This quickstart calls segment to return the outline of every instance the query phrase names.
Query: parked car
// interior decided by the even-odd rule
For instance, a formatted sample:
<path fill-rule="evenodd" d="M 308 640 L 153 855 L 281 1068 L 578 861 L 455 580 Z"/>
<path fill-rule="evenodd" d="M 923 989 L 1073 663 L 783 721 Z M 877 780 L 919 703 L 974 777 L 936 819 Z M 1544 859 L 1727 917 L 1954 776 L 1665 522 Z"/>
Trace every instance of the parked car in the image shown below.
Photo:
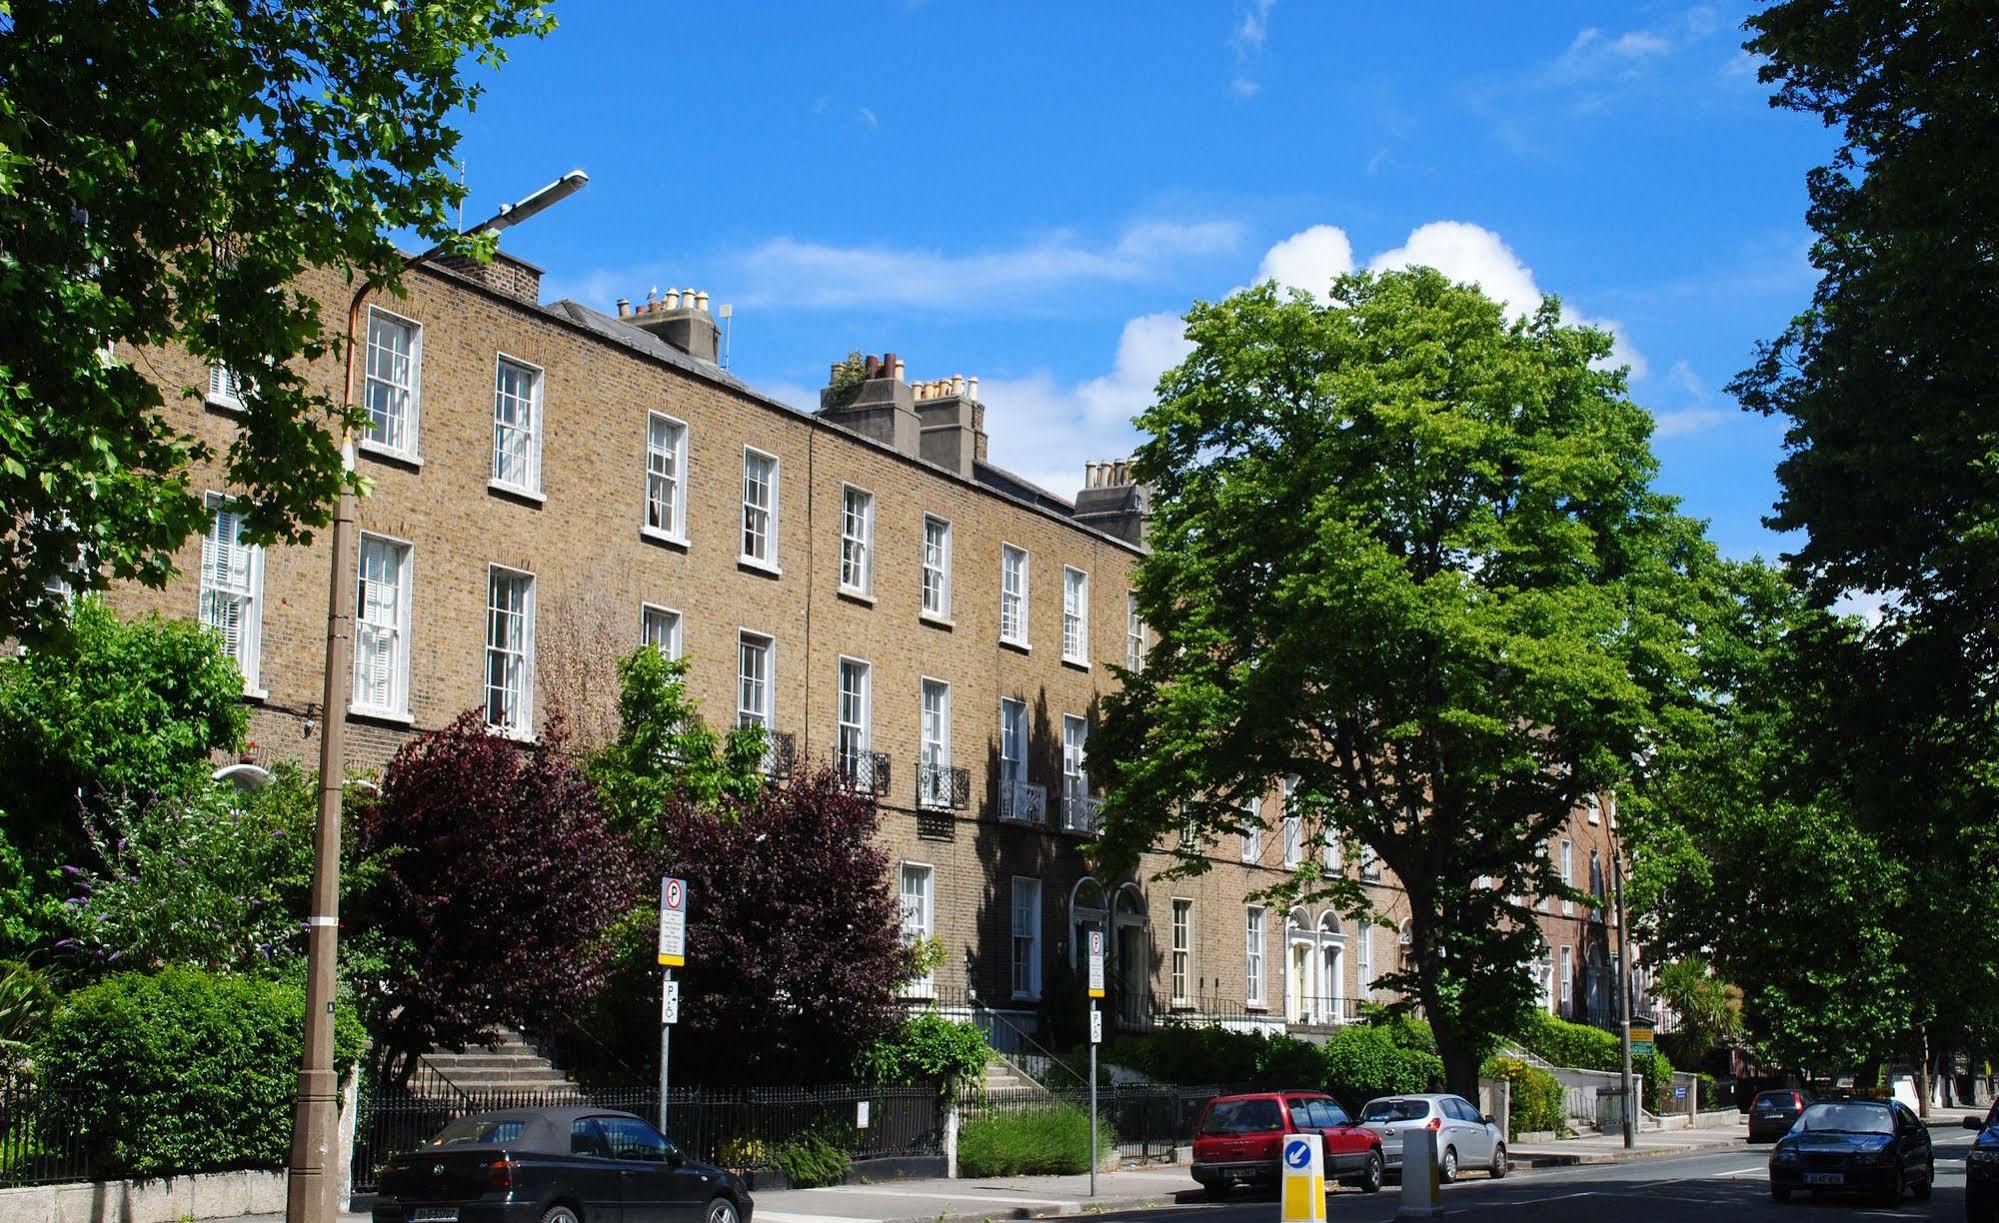
<path fill-rule="evenodd" d="M 1221 1096 L 1209 1102 L 1195 1131 L 1192 1177 L 1210 1194 L 1222 1194 L 1240 1186 L 1271 1188 L 1281 1179 L 1280 1155 L 1283 1139 L 1290 1134 L 1320 1133 L 1328 1180 L 1358 1187 L 1369 1194 L 1380 1191 L 1386 1167 L 1378 1138 L 1354 1123 L 1336 1101 L 1321 1093 L 1290 1091 Z"/>
<path fill-rule="evenodd" d="M 596 1108 L 560 1107 L 512 1109 L 481 1113 L 454 1121 L 416 1152 L 394 1156 L 381 1169 L 373 1223 L 751 1223 L 753 1203 L 745 1183 L 731 1173 L 688 1157 L 648 1122 L 632 1114 Z"/>
<path fill-rule="evenodd" d="M 1748 1115 L 1748 1140 L 1752 1143 L 1775 1141 L 1783 1136 L 1797 1119 L 1815 1100 L 1811 1093 L 1796 1089 L 1787 1089 L 1761 1091 L 1753 1100 Z"/>
<path fill-rule="evenodd" d="M 1935 1176 L 1933 1149 L 1927 1127 L 1906 1105 L 1890 1100 L 1853 1098 L 1815 1102 L 1808 1107 L 1772 1151 L 1769 1164 L 1770 1191 L 1774 1200 L 1785 1201 L 1797 1190 L 1832 1193 L 1866 1192 L 1886 1204 L 1899 1203 L 1905 1190 L 1912 1188 L 1918 1198 L 1929 1199 Z"/>
<path fill-rule="evenodd" d="M 1379 1137 L 1389 1169 L 1399 1175 L 1403 1160 L 1403 1134 L 1413 1128 L 1426 1128 L 1438 1134 L 1439 1180 L 1453 1182 L 1462 1170 L 1484 1168 L 1494 1180 L 1505 1176 L 1509 1169 L 1504 1134 L 1496 1122 L 1460 1096 L 1445 1094 L 1417 1094 L 1378 1098 L 1367 1103 L 1361 1111 L 1360 1123 Z"/>
<path fill-rule="evenodd" d="M 1966 1223 L 1999 1223 L 1999 1103 L 1985 1117 L 1969 1116 L 1963 1119 L 1963 1128 L 1979 1131 L 1966 1158 Z"/>

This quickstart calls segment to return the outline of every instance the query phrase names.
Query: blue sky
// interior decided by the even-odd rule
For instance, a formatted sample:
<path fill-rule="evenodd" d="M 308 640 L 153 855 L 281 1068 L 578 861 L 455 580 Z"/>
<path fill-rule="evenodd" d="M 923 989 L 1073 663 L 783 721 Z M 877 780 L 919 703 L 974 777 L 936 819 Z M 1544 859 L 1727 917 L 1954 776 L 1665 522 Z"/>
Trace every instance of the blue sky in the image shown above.
<path fill-rule="evenodd" d="M 1783 547 L 1759 522 L 1773 498 L 1780 425 L 1742 413 L 1720 388 L 1809 297 L 1803 173 L 1829 156 L 1831 138 L 1812 118 L 1771 110 L 1740 45 L 1743 4 L 1369 4 L 1290 0 L 1032 5 L 953 2 L 692 4 L 562 0 L 550 38 L 520 45 L 464 128 L 469 221 L 578 165 L 593 178 L 586 192 L 507 235 L 508 249 L 549 269 L 544 297 L 572 296 L 603 309 L 653 288 L 697 287 L 734 306 L 733 369 L 787 402 L 812 403 L 830 362 L 853 350 L 900 353 L 913 377 L 980 376 L 994 460 L 1068 494 L 1087 461 L 1129 452 L 1130 418 L 1180 351 L 1175 314 L 1266 274 L 1316 290 L 1344 267 L 1427 261 L 1510 302 L 1559 292 L 1569 312 L 1615 328 L 1639 400 L 1658 415 L 1662 480 L 1735 556 Z"/>

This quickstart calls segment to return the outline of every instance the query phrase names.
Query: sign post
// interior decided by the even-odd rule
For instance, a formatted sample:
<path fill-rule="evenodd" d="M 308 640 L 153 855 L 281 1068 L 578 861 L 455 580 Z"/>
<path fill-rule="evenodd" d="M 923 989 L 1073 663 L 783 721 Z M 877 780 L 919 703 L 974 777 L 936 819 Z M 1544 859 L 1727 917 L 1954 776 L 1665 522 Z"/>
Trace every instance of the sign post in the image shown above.
<path fill-rule="evenodd" d="M 1326 1223 L 1326 1188 L 1323 1158 L 1323 1137 L 1316 1133 L 1301 1133 L 1288 1136 L 1282 1141 L 1282 1186 L 1280 1223 Z"/>
<path fill-rule="evenodd" d="M 685 947 L 687 888 L 684 880 L 665 876 L 662 880 L 659 914 L 658 960 L 662 968 L 662 1003 L 660 1035 L 659 1102 L 658 1114 L 660 1131 L 664 1134 L 668 1132 L 670 1032 L 679 1015 L 679 983 L 674 979 L 673 968 L 685 966 Z"/>
<path fill-rule="evenodd" d="M 1088 933 L 1088 965 L 1087 976 L 1090 1017 L 1089 1085 L 1090 1089 L 1090 1197 L 1097 1194 L 1098 1148 L 1097 1049 L 1102 1037 L 1102 1018 L 1098 1003 L 1105 995 L 1104 933 L 1100 928 L 1091 928 Z"/>

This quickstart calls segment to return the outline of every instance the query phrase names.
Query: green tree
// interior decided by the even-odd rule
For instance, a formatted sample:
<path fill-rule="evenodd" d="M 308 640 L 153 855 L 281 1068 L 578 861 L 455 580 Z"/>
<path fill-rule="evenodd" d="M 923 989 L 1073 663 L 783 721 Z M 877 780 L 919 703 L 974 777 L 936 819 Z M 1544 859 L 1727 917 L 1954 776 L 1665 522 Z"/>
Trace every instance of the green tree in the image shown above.
<path fill-rule="evenodd" d="M 1716 1047 L 1735 1039 L 1742 1031 L 1742 992 L 1740 988 L 1715 975 L 1707 962 L 1699 956 L 1687 956 L 1667 964 L 1657 972 L 1651 991 L 1678 1014 L 1682 1030 L 1695 1045 L 1705 1049 Z"/>
<path fill-rule="evenodd" d="M 759 728 L 738 728 L 723 736 L 710 727 L 685 689 L 686 663 L 647 645 L 620 662 L 619 732 L 615 740 L 591 757 L 586 770 L 613 825 L 626 835 L 657 847 L 666 839 L 660 820 L 670 804 L 682 799 L 700 806 L 711 806 L 725 798 L 745 802 L 754 800 L 765 782 L 760 767 L 766 740 Z"/>
<path fill-rule="evenodd" d="M 426 245 L 453 238 L 455 206 L 465 194 L 451 161 L 460 135 L 451 120 L 480 95 L 464 66 L 501 64 L 507 39 L 552 28 L 541 0 L 439 0 L 429 3 L 355 4 L 332 0 L 70 4 L 51 0 L 0 3 L 0 400 L 0 507 L 10 528 L 0 540 L 0 637 L 37 634 L 58 607 L 50 582 L 89 588 L 117 578 L 164 585 L 177 547 L 205 522 L 206 509 L 186 470 L 209 449 L 166 419 L 161 391 L 137 365 L 102 355 L 116 341 L 146 349 L 174 343 L 239 375 L 247 406 L 227 455 L 229 485 L 245 494 L 248 525 L 259 540 L 299 541 L 329 521 L 329 504 L 346 479 L 334 434 L 347 408 L 305 368 L 329 349 L 329 323 L 297 281 L 307 269 L 330 268 L 352 281 L 395 285 L 402 259 L 390 235 L 406 231 Z"/>
<path fill-rule="evenodd" d="M 93 866 L 84 818 L 122 807 L 140 807 L 193 792 L 207 783 L 211 753 L 240 749 L 246 724 L 240 673 L 215 634 L 192 623 L 150 616 L 123 622 L 97 597 L 78 598 L 61 630 L 44 644 L 0 661 L 0 889 L 0 934 L 10 954 L 23 954 L 64 924 L 52 907 L 68 897 L 69 889 L 56 873 L 58 866 Z"/>
<path fill-rule="evenodd" d="M 1475 289 L 1424 269 L 1340 278 L 1329 307 L 1265 284 L 1188 314 L 1192 356 L 1162 379 L 1157 404 L 1141 416 L 1140 477 L 1155 484 L 1152 551 L 1138 570 L 1139 607 L 1160 643 L 1108 704 L 1091 759 L 1110 781 L 1103 849 L 1119 861 L 1180 834 L 1194 847 L 1241 829 L 1245 802 L 1289 774 L 1312 836 L 1348 838 L 1374 849 L 1405 887 L 1413 924 L 1408 968 L 1383 976 L 1430 1019 L 1451 1089 L 1469 1096 L 1490 1040 L 1511 1028 L 1532 1000 L 1524 964 L 1540 949 L 1537 922 L 1509 897 L 1568 892 L 1539 851 L 1587 795 L 1621 779 L 1687 667 L 1684 624 L 1696 613 L 1688 573 L 1710 556 L 1698 528 L 1651 488 L 1650 416 L 1626 396 L 1624 371 L 1601 368 L 1611 344 L 1604 332 L 1561 325 L 1555 301 L 1517 322 Z M 1322 877 L 1313 854 L 1288 886 L 1362 913 L 1368 897 L 1352 879 Z M 1188 852 L 1179 869 L 1199 872 L 1206 862 Z"/>

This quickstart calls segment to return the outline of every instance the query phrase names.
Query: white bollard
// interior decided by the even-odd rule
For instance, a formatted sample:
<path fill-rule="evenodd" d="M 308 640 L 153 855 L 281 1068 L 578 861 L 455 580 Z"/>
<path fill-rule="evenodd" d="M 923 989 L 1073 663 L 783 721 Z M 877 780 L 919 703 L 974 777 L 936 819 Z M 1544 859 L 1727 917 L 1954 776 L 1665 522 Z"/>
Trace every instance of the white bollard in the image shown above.
<path fill-rule="evenodd" d="M 1401 1172 L 1400 1206 L 1395 1216 L 1396 1220 L 1441 1218 L 1439 1169 L 1438 1164 L 1437 1133 L 1427 1128 L 1404 1130 Z"/>

